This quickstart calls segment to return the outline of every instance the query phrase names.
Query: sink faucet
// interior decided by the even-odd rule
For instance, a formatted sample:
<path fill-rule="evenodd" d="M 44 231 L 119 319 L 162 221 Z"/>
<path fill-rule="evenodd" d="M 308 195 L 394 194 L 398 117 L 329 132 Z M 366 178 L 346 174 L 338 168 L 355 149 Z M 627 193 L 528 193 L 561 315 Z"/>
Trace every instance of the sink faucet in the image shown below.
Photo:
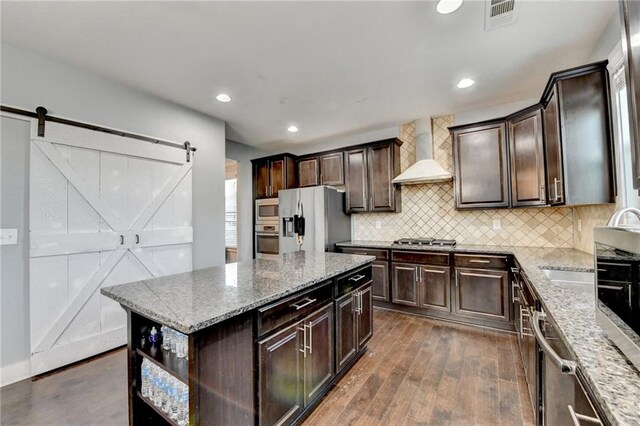
<path fill-rule="evenodd" d="M 632 207 L 628 207 L 619 210 L 615 212 L 609 220 L 607 224 L 608 227 L 618 227 L 623 216 L 627 213 L 633 213 L 640 221 L 640 210 L 636 208 Z"/>

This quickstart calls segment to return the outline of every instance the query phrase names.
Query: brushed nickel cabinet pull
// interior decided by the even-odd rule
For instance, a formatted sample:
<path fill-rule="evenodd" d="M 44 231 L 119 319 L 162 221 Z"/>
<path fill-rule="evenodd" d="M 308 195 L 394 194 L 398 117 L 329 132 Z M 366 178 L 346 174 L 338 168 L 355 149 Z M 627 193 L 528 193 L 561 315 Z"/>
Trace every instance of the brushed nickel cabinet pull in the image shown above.
<path fill-rule="evenodd" d="M 348 279 L 350 281 L 356 282 L 362 280 L 360 279 L 365 278 L 365 275 L 359 274 L 360 275 L 356 275 Z"/>
<path fill-rule="evenodd" d="M 306 327 L 303 323 L 303 326 L 300 328 L 298 328 L 298 331 L 301 331 L 303 334 L 303 344 L 301 349 L 299 348 L 298 350 L 303 353 L 305 359 L 307 355 L 306 350 Z"/>
<path fill-rule="evenodd" d="M 468 261 L 471 263 L 488 264 L 491 262 L 488 260 L 480 260 L 472 259 Z"/>
<path fill-rule="evenodd" d="M 308 297 L 297 303 L 293 303 L 291 306 L 295 308 L 297 310 L 299 310 L 305 307 L 310 305 L 315 302 L 316 302 L 317 299 L 312 299 Z"/>

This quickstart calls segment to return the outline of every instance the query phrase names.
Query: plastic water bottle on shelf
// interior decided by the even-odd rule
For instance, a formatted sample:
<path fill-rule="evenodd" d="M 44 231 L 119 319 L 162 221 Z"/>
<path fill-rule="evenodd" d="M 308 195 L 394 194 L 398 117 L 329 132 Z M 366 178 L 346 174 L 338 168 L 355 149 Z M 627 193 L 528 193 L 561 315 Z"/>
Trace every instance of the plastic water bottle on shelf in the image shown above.
<path fill-rule="evenodd" d="M 170 328 L 166 326 L 162 326 L 161 328 L 162 340 L 162 346 L 163 350 L 165 350 L 169 351 L 171 347 L 171 340 L 172 335 L 171 330 Z"/>
<path fill-rule="evenodd" d="M 176 354 L 177 358 L 184 358 L 186 357 L 187 347 L 187 336 L 181 333 L 177 335 L 179 336 L 177 343 Z"/>
<path fill-rule="evenodd" d="M 180 401 L 179 398 L 179 394 L 178 389 L 180 385 L 180 382 L 176 380 L 175 385 L 170 388 L 169 401 L 170 405 L 169 416 L 171 420 L 177 421 Z"/>
<path fill-rule="evenodd" d="M 171 345 L 170 347 L 171 353 L 176 354 L 177 348 L 177 344 L 179 339 L 178 336 L 179 333 L 176 331 L 172 329 L 171 330 Z"/>
<path fill-rule="evenodd" d="M 188 387 L 184 384 L 180 384 L 180 388 L 179 392 L 180 396 L 180 400 L 177 421 L 179 426 L 183 426 L 188 423 L 189 415 Z"/>
<path fill-rule="evenodd" d="M 164 376 L 167 373 L 163 372 L 157 376 L 155 392 L 154 393 L 154 398 L 153 402 L 155 407 L 161 407 L 162 403 L 162 396 L 164 389 L 164 383 L 165 379 Z"/>
<path fill-rule="evenodd" d="M 151 375 L 150 366 L 150 362 L 144 357 L 141 368 L 141 393 L 143 397 L 148 398 L 150 390 L 150 373 Z"/>
<path fill-rule="evenodd" d="M 168 376 L 164 384 L 163 391 L 161 408 L 164 413 L 169 413 L 170 409 L 170 398 L 171 390 L 175 385 L 175 380 L 172 376 Z"/>

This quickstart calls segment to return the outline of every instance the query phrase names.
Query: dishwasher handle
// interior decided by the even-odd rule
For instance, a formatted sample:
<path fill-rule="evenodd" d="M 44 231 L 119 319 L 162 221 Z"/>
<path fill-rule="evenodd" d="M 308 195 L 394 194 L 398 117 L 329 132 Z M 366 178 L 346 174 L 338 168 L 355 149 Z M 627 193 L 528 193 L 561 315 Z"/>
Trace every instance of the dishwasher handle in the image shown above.
<path fill-rule="evenodd" d="M 536 339 L 542 350 L 561 371 L 564 374 L 575 374 L 576 368 L 577 366 L 575 362 L 561 358 L 553 349 L 547 341 L 540 328 L 540 322 L 546 320 L 546 314 L 539 312 L 534 312 L 531 327 L 532 328 Z"/>

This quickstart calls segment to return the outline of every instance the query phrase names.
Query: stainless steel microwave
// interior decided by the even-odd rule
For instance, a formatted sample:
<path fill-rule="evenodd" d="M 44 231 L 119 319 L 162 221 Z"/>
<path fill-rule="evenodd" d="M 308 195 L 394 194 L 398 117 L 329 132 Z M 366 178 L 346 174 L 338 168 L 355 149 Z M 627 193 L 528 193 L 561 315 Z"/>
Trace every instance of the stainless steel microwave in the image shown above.
<path fill-rule="evenodd" d="M 255 201 L 255 225 L 279 225 L 279 202 L 278 198 L 271 198 L 269 199 L 260 199 Z"/>
<path fill-rule="evenodd" d="M 594 228 L 596 279 L 596 322 L 605 330 L 609 337 L 631 362 L 640 368 L 640 228 L 618 227 Z"/>

